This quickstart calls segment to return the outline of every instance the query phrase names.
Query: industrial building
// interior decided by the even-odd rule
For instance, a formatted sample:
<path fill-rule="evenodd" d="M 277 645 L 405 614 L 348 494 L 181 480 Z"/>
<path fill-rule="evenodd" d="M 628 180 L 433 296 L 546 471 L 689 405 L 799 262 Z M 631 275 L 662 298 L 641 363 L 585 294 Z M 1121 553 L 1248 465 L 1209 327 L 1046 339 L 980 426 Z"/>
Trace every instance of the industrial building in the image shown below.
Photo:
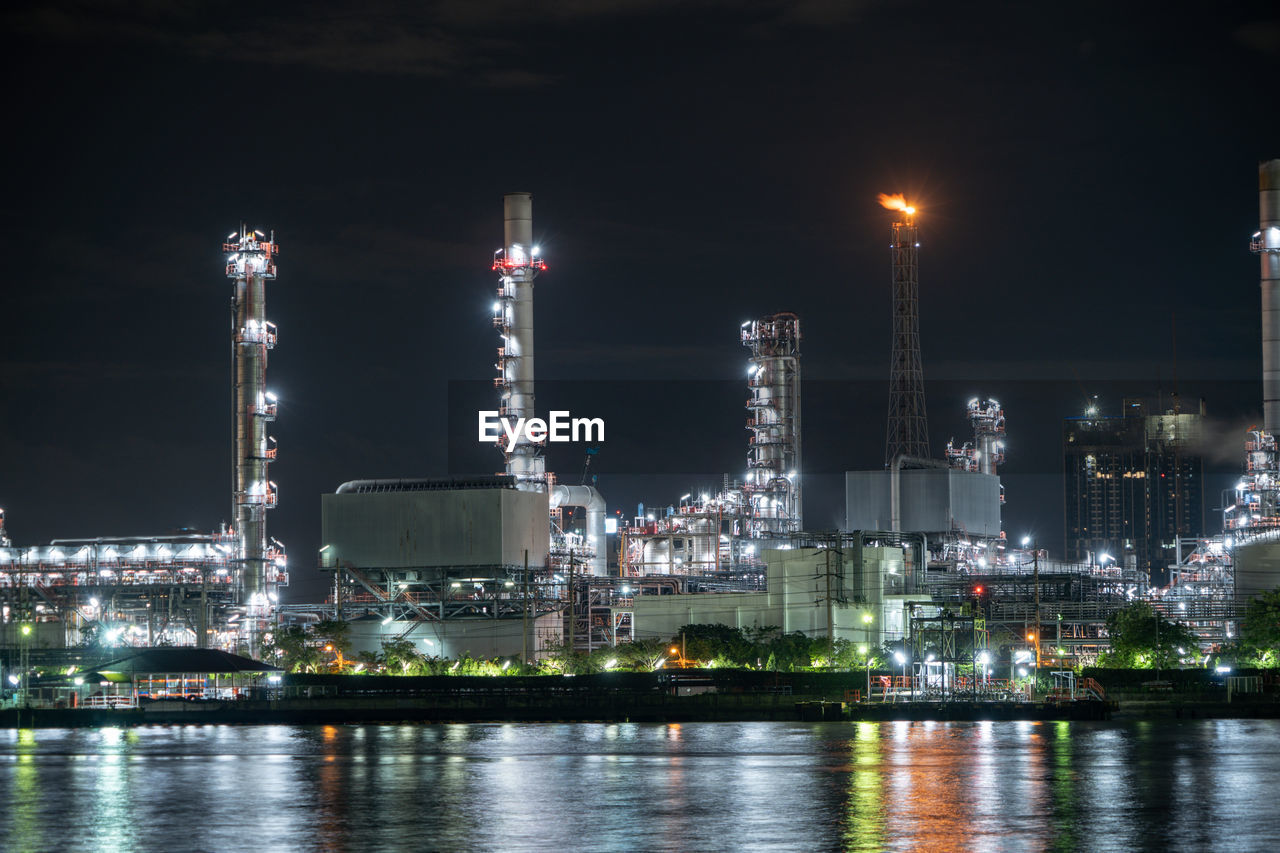
<path fill-rule="evenodd" d="M 1197 411 L 1184 412 L 1176 401 L 1167 409 L 1151 415 L 1143 400 L 1126 399 L 1118 416 L 1105 416 L 1093 401 L 1082 416 L 1065 419 L 1063 429 L 1066 558 L 1090 564 L 1108 558 L 1135 566 L 1156 580 L 1178 559 L 1178 540 L 1205 536 L 1205 523 L 1203 443 L 1205 406 L 1202 400 Z"/>
<path fill-rule="evenodd" d="M 932 604 L 913 575 L 902 543 L 894 537 L 858 534 L 822 536 L 798 536 L 794 547 L 767 549 L 762 555 L 768 569 L 765 590 L 754 592 L 729 592 L 711 595 L 691 593 L 635 597 L 632 607 L 641 637 L 672 637 L 683 625 L 716 623 L 736 628 L 760 630 L 770 628 L 878 648 L 884 639 L 905 637 L 910 605 Z"/>
<path fill-rule="evenodd" d="M 544 601 L 550 537 L 547 493 L 520 488 L 514 475 L 469 478 L 352 481 L 321 497 L 323 545 L 319 554 L 319 568 L 335 573 L 332 615 L 351 622 L 351 639 L 355 650 L 377 651 L 385 640 L 410 639 L 428 656 L 457 657 L 467 653 L 477 657 L 540 651 L 546 641 L 560 641 L 558 617 L 545 618 L 560 609 L 555 595 Z"/>

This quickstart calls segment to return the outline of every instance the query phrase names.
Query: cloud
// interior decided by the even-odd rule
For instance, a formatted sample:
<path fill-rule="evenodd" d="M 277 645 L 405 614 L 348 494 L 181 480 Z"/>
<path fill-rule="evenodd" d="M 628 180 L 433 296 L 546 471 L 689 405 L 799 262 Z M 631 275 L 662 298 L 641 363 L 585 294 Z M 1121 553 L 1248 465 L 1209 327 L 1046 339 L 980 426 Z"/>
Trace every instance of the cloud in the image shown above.
<path fill-rule="evenodd" d="M 20 9 L 5 16 L 11 32 L 48 41 L 142 45 L 201 60 L 303 67 L 339 72 L 456 79 L 480 88 L 524 89 L 551 84 L 557 76 L 533 68 L 545 46 L 573 36 L 573 28 L 680 14 L 686 21 L 700 14 L 720 17 L 725 31 L 765 35 L 792 27 L 825 27 L 851 21 L 881 0 L 572 0 L 541 4 L 524 0 L 464 0 L 343 2 L 292 7 L 260 6 L 243 13 L 208 3 L 164 3 L 151 0 L 126 4 L 104 0 L 67 0 Z"/>
<path fill-rule="evenodd" d="M 1234 34 L 1236 40 L 1248 47 L 1260 52 L 1270 54 L 1280 53 L 1280 19 L 1269 21 L 1257 21 L 1246 24 L 1238 28 Z"/>
<path fill-rule="evenodd" d="M 307 67 L 331 71 L 464 79 L 478 86 L 521 87 L 549 82 L 549 77 L 519 68 L 521 46 L 506 35 L 491 36 L 449 28 L 430 4 L 388 3 L 341 3 L 279 12 L 278 7 L 258 7 L 250 14 L 227 13 L 202 4 L 122 4 L 88 0 L 75 1 L 29 9 L 8 15 L 10 30 L 34 38 L 54 41 L 143 45 L 195 59 L 241 63 Z"/>

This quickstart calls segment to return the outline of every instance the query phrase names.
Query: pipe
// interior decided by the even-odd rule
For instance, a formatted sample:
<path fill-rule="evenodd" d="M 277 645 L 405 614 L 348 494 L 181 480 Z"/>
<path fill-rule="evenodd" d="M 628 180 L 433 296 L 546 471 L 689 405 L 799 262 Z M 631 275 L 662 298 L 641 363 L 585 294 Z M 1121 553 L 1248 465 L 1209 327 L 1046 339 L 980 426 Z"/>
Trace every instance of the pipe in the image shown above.
<path fill-rule="evenodd" d="M 603 577 L 608 575 L 607 542 L 604 527 L 606 508 L 605 500 L 598 490 L 591 486 L 576 486 L 556 485 L 550 491 L 549 504 L 552 509 L 568 506 L 584 508 L 587 514 L 587 540 L 593 544 L 594 554 L 590 564 L 592 576 Z"/>
<path fill-rule="evenodd" d="M 1261 291 L 1264 430 L 1273 435 L 1280 431 L 1280 158 L 1259 163 L 1259 207 L 1260 229 L 1251 246 L 1252 250 L 1260 256 L 1260 281 Z"/>

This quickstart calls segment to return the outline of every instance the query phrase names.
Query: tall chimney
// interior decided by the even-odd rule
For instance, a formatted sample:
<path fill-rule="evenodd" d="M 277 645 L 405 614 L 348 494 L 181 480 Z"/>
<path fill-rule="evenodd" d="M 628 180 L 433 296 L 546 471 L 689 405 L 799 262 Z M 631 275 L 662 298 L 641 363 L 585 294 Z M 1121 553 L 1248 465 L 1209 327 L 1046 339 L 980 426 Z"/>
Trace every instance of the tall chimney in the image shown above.
<path fill-rule="evenodd" d="M 534 279 L 546 266 L 532 240 L 532 203 L 530 193 L 512 193 L 504 196 L 504 246 L 495 255 L 493 269 L 500 274 L 500 285 L 494 307 L 494 324 L 500 331 L 502 344 L 498 349 L 498 386 L 500 397 L 500 413 L 514 424 L 518 418 L 529 419 L 535 417 L 534 380 L 534 332 L 533 293 Z M 546 491 L 545 461 L 540 446 L 529 442 L 523 433 L 508 447 L 505 437 L 498 443 L 504 454 L 506 472 L 515 475 L 518 488 L 536 491 Z"/>
<path fill-rule="evenodd" d="M 1280 432 L 1280 158 L 1259 163 L 1259 192 L 1260 228 L 1251 241 L 1251 250 L 1260 256 L 1261 263 L 1260 280 L 1261 290 L 1264 430 L 1274 435 Z"/>

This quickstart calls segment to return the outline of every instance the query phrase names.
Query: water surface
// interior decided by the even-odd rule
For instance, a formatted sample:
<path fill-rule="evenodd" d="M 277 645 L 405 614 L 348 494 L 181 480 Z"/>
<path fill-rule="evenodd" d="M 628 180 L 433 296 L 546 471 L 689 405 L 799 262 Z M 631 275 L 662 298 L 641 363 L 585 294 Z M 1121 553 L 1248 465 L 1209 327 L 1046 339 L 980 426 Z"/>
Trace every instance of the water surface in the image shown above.
<path fill-rule="evenodd" d="M 1280 850 L 1280 721 L 908 723 L 488 724 L 377 726 L 185 726 L 92 730 L 0 730 L 0 850 L 294 851 L 451 850 L 1126 850 Z"/>

